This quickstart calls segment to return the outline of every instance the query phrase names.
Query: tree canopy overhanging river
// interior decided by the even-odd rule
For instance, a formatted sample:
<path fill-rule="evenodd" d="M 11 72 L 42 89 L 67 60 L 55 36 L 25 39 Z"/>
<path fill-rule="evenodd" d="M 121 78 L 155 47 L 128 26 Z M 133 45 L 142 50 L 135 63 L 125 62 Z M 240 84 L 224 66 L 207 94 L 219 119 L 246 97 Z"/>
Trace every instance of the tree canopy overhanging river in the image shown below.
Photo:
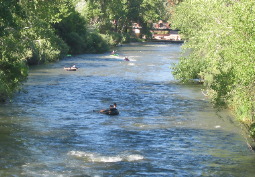
<path fill-rule="evenodd" d="M 201 93 L 201 86 L 180 85 L 174 79 L 169 68 L 171 64 L 177 62 L 180 55 L 180 44 L 149 43 L 124 45 L 118 48 L 119 57 L 108 54 L 89 54 L 70 57 L 57 63 L 40 66 L 32 67 L 28 80 L 24 86 L 24 92 L 17 93 L 12 102 L 0 106 L 0 176 L 122 176 L 253 176 L 255 172 L 254 164 L 255 160 L 254 153 L 249 150 L 240 129 L 227 111 L 217 112 Z M 116 101 L 120 114 L 116 116 L 103 115 L 92 111 L 106 108 Z M 66 66 L 70 66 L 74 64 L 80 68 L 74 72 L 62 70 Z M 129 62 L 123 60 L 124 56 L 129 56 Z"/>

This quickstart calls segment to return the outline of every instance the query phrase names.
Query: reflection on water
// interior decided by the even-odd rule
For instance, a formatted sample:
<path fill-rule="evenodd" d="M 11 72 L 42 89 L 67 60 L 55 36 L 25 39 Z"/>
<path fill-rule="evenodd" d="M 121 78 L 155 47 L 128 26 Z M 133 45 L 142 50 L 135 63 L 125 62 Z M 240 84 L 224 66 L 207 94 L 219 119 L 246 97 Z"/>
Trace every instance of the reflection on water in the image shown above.
<path fill-rule="evenodd" d="M 57 63 L 32 68 L 29 78 L 24 87 L 25 92 L 21 92 L 16 95 L 12 103 L 0 106 L 0 176 L 119 176 L 252 176 L 255 172 L 253 167 L 254 161 L 254 154 L 248 150 L 246 143 L 238 127 L 231 119 L 231 115 L 226 112 L 217 112 L 200 93 L 201 86 L 187 86 L 178 84 L 171 74 L 170 65 L 178 61 L 180 53 L 180 45 L 147 43 L 126 45 L 118 48 L 119 56 L 112 56 L 108 54 L 90 54 L 71 57 Z M 121 114 L 117 116 L 109 116 L 96 113 L 99 109 L 106 108 L 115 101 Z M 63 67 L 75 64 L 80 68 L 75 72 L 66 72 Z M 130 62 L 124 61 L 124 56 L 129 56 Z"/>

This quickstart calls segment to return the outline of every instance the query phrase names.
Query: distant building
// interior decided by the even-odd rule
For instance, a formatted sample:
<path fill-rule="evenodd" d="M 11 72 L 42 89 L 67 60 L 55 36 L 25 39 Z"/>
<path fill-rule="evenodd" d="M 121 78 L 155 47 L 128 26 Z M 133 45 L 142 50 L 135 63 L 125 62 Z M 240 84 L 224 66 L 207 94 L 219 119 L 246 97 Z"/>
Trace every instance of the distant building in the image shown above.
<path fill-rule="evenodd" d="M 152 28 L 155 29 L 170 29 L 169 23 L 165 23 L 161 20 L 157 23 L 153 23 L 153 24 Z"/>
<path fill-rule="evenodd" d="M 135 36 L 139 38 L 140 36 L 141 31 L 142 27 L 137 23 L 132 23 L 132 30 L 134 35 L 135 33 Z"/>
<path fill-rule="evenodd" d="M 177 30 L 172 30 L 170 27 L 169 23 L 164 22 L 161 20 L 160 19 L 158 23 L 153 23 L 153 25 L 151 31 L 153 39 L 158 40 L 164 40 L 168 41 L 166 40 L 175 41 L 181 41 L 181 39 L 180 35 L 179 35 Z"/>
<path fill-rule="evenodd" d="M 181 38 L 179 34 L 178 35 L 178 30 L 174 30 L 170 29 L 170 27 L 169 23 L 165 22 L 164 22 L 161 20 L 160 19 L 157 23 L 153 23 L 150 31 L 154 40 L 158 40 L 175 41 L 181 41 Z M 132 26 L 132 30 L 134 35 L 139 38 L 141 35 L 141 31 L 142 27 L 137 23 L 133 23 Z"/>

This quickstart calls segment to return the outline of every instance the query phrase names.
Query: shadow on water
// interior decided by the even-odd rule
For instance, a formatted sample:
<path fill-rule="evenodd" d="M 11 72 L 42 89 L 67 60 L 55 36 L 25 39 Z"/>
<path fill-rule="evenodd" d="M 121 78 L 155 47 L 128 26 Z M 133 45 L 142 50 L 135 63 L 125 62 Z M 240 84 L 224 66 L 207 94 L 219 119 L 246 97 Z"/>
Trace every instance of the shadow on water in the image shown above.
<path fill-rule="evenodd" d="M 201 86 L 190 86 L 178 85 L 171 78 L 168 63 L 175 62 L 177 58 L 170 58 L 165 50 L 170 50 L 172 56 L 178 55 L 179 46 L 160 44 L 147 46 L 146 44 L 141 46 L 133 45 L 124 46 L 120 49 L 120 55 L 125 55 L 127 48 L 133 62 L 125 62 L 113 59 L 108 59 L 109 55 L 83 55 L 69 58 L 58 63 L 37 67 L 31 71 L 28 81 L 24 87 L 27 92 L 17 94 L 12 103 L 0 106 L 0 176 L 153 176 L 250 176 L 255 173 L 253 166 L 254 162 L 254 154 L 249 151 L 241 134 L 227 112 L 217 112 L 200 93 Z M 117 102 L 120 115 L 116 116 L 109 116 L 100 114 L 92 111 L 108 107 L 112 102 Z M 67 72 L 63 70 L 63 66 L 77 64 L 79 68 L 77 72 Z M 151 48 L 140 55 L 146 46 Z M 152 51 L 162 51 L 160 56 Z"/>

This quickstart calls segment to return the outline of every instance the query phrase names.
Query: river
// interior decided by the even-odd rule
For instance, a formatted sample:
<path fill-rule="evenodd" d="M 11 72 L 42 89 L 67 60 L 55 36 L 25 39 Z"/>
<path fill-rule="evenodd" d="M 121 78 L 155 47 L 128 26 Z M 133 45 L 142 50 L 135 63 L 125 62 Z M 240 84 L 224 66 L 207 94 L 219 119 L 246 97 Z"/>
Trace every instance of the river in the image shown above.
<path fill-rule="evenodd" d="M 255 176 L 255 154 L 249 150 L 242 132 L 237 122 L 233 121 L 231 114 L 226 111 L 216 111 L 201 92 L 201 85 L 187 85 L 179 84 L 172 76 L 170 66 L 178 61 L 181 51 L 181 44 L 147 43 L 127 44 L 117 48 L 118 56 L 112 56 L 108 53 L 102 54 L 88 54 L 69 57 L 56 63 L 32 67 L 27 81 L 23 87 L 23 91 L 16 94 L 11 103 L 0 105 L 0 176 L 85 176 L 89 177 L 128 176 L 134 177 L 147 176 L 153 177 L 164 176 Z M 110 116 L 97 113 L 100 109 L 107 108 L 116 101 L 118 108 L 121 113 L 117 116 Z M 76 71 L 65 71 L 63 68 L 75 64 L 80 68 Z M 131 61 L 123 61 L 124 56 L 128 56 Z"/>

